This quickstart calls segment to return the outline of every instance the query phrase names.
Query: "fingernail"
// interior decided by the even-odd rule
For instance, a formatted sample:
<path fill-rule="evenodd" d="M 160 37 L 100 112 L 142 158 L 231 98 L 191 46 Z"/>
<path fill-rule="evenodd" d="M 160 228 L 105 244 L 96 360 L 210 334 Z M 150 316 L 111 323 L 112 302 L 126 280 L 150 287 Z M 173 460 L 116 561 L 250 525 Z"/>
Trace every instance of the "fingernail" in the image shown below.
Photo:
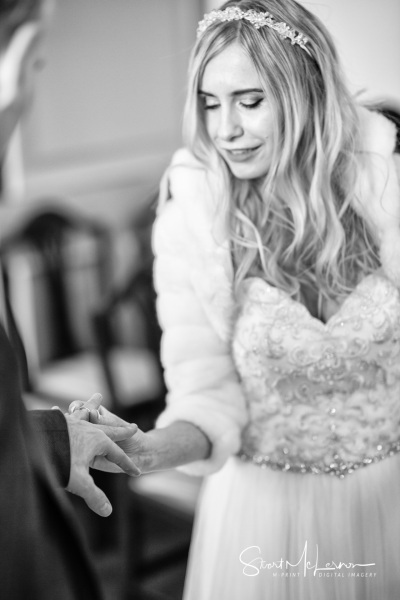
<path fill-rule="evenodd" d="M 100 393 L 94 393 L 91 397 L 90 399 L 93 400 L 102 400 L 102 394 Z"/>
<path fill-rule="evenodd" d="M 135 469 L 131 469 L 129 472 L 129 475 L 136 477 L 138 477 L 142 475 L 142 473 L 140 469 L 136 468 Z"/>
<path fill-rule="evenodd" d="M 110 504 L 109 503 L 105 503 L 101 509 L 101 512 L 103 516 L 108 516 L 111 514 L 112 510 L 112 508 Z"/>

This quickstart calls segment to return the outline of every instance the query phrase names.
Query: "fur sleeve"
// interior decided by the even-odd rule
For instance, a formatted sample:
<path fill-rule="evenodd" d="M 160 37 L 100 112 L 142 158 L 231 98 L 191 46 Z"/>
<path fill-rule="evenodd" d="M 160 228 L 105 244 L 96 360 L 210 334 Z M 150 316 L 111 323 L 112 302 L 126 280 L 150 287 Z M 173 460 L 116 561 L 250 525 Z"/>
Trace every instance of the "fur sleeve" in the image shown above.
<path fill-rule="evenodd" d="M 157 304 L 159 319 L 163 332 L 161 356 L 164 367 L 168 392 L 166 409 L 159 418 L 157 426 L 163 427 L 177 420 L 186 420 L 199 427 L 208 437 L 212 444 L 212 454 L 209 459 L 181 467 L 184 471 L 196 475 L 202 475 L 218 470 L 228 457 L 240 449 L 241 431 L 247 419 L 242 391 L 231 355 L 230 340 L 218 334 L 213 321 L 228 320 L 228 309 L 209 319 L 213 309 L 208 303 L 208 297 L 201 297 L 196 288 L 199 279 L 206 281 L 210 274 L 198 258 L 208 253 L 206 238 L 212 228 L 203 209 L 206 205 L 205 194 L 209 193 L 205 180 L 205 171 L 193 162 L 181 162 L 185 155 L 180 154 L 179 162 L 175 159 L 164 184 L 168 189 L 169 200 L 164 198 L 154 227 L 153 244 L 155 255 L 154 279 L 158 297 Z M 223 285 L 223 276 L 211 284 L 215 286 Z M 221 331 L 227 325 L 219 323 Z M 224 267 L 219 265 L 223 274 Z"/>

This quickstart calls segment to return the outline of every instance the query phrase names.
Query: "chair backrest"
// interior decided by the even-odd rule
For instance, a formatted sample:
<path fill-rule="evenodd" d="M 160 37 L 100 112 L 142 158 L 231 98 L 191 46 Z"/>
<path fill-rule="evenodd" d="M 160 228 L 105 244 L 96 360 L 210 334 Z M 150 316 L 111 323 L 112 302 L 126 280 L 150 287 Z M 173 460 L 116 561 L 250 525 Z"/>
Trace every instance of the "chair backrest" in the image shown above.
<path fill-rule="evenodd" d="M 122 283 L 112 286 L 107 297 L 93 314 L 94 331 L 96 335 L 105 377 L 111 394 L 114 411 L 119 412 L 121 408 L 117 390 L 117 382 L 113 381 L 113 376 L 109 358 L 113 348 L 124 342 L 124 324 L 129 329 L 128 318 L 124 319 L 126 312 L 130 313 L 131 320 L 134 322 L 139 346 L 152 354 L 157 364 L 161 386 L 159 398 L 155 399 L 158 407 L 159 400 L 164 402 L 165 390 L 162 365 L 160 359 L 161 328 L 158 322 L 156 311 L 156 295 L 153 282 L 153 253 L 151 243 L 152 228 L 155 216 L 154 198 L 152 196 L 131 224 L 130 230 L 136 241 L 137 252 L 130 271 Z"/>
<path fill-rule="evenodd" d="M 156 295 L 153 282 L 153 264 L 154 258 L 151 241 L 152 231 L 155 215 L 154 197 L 152 195 L 140 213 L 130 225 L 131 235 L 136 239 L 137 253 L 129 271 L 122 285 L 118 285 L 111 289 L 107 307 L 117 312 L 118 308 L 128 304 L 132 308 L 136 308 L 140 315 L 146 347 L 159 356 L 161 332 L 156 313 Z"/>
<path fill-rule="evenodd" d="M 91 248 L 95 256 L 93 261 L 94 275 L 97 280 L 96 285 L 100 291 L 106 293 L 109 277 L 109 231 L 105 226 L 76 212 L 55 206 L 56 202 L 52 201 L 26 215 L 17 226 L 0 241 L 0 258 L 9 281 L 14 257 L 21 252 L 38 263 L 41 281 L 44 317 L 51 336 L 51 360 L 74 354 L 79 347 L 77 328 L 73 326 L 74 316 L 74 306 L 73 277 L 71 277 L 71 255 L 81 252 L 86 255 L 88 246 L 81 246 L 80 251 L 78 240 L 90 240 Z M 34 310 L 40 310 L 39 306 Z"/>

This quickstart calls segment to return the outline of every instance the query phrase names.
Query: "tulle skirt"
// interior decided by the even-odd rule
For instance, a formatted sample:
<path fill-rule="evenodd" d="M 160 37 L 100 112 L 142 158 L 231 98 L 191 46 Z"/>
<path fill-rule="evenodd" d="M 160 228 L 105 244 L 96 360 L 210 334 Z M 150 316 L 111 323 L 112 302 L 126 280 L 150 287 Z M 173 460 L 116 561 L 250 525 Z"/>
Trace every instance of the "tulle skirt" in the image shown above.
<path fill-rule="evenodd" d="M 230 459 L 221 471 L 208 477 L 203 490 L 196 519 L 185 588 L 185 600 L 400 600 L 400 456 L 394 456 L 351 473 L 342 480 L 330 475 L 297 474 L 263 469 L 235 458 Z"/>

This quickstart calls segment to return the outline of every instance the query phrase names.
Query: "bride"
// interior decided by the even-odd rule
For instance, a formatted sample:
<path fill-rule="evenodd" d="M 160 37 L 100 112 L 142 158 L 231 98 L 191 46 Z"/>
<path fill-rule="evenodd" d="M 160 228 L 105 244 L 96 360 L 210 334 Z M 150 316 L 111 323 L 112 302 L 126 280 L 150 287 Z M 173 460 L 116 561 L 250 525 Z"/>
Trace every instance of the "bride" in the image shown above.
<path fill-rule="evenodd" d="M 196 520 L 185 592 L 186 600 L 392 600 L 400 594 L 400 454 L 400 231 L 400 192 L 393 151 L 395 143 L 395 127 L 381 115 L 358 105 L 347 89 L 332 39 L 320 21 L 295 0 L 231 0 L 202 19 L 191 61 L 184 123 L 185 147 L 176 153 L 162 182 L 160 205 L 154 231 L 155 273 L 159 317 L 163 330 L 162 356 L 169 393 L 167 407 L 153 432 L 138 432 L 125 447 L 143 472 L 179 466 L 192 475 L 207 475 Z M 113 418 L 102 408 L 99 423 Z"/>

